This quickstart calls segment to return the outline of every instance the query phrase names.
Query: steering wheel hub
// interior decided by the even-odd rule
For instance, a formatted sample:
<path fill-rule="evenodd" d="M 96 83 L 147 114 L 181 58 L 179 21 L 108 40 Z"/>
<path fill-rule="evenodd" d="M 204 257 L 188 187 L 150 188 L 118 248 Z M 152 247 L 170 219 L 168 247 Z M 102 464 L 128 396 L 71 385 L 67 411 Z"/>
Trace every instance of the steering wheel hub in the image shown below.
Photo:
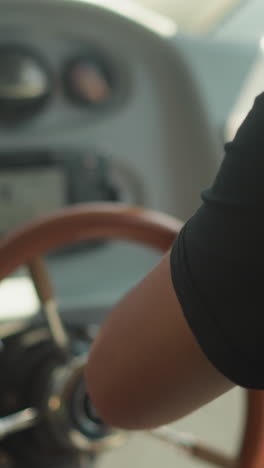
<path fill-rule="evenodd" d="M 97 416 L 87 393 L 83 375 L 83 369 L 88 356 L 91 339 L 85 328 L 81 330 L 72 327 L 67 330 L 71 346 L 71 358 L 66 359 L 55 346 L 47 327 L 39 326 L 33 326 L 28 329 L 4 340 L 4 346 L 0 356 L 0 365 L 4 376 L 0 389 L 0 417 L 7 417 L 10 413 L 21 414 L 21 410 L 27 407 L 34 408 L 38 416 L 34 427 L 29 427 L 22 433 L 13 433 L 1 441 L 1 446 L 8 452 L 17 455 L 20 461 L 25 459 L 25 466 L 36 466 L 36 459 L 41 459 L 39 466 L 50 466 L 50 460 L 54 460 L 56 466 L 65 466 L 65 455 L 68 460 L 78 458 L 79 454 L 87 455 L 88 459 L 101 452 L 117 446 L 122 443 L 124 437 L 123 433 L 108 426 Z M 15 373 L 9 370 L 16 369 Z"/>
<path fill-rule="evenodd" d="M 91 404 L 89 397 L 86 392 L 83 374 L 84 367 L 87 359 L 87 355 L 83 355 L 74 358 L 68 363 L 62 366 L 57 367 L 51 372 L 49 381 L 44 393 L 45 394 L 44 405 L 42 412 L 47 420 L 57 441 L 65 447 L 70 447 L 74 450 L 96 452 L 110 448 L 119 444 L 122 440 L 122 436 L 121 432 L 113 429 L 106 425 L 100 420 Z"/>

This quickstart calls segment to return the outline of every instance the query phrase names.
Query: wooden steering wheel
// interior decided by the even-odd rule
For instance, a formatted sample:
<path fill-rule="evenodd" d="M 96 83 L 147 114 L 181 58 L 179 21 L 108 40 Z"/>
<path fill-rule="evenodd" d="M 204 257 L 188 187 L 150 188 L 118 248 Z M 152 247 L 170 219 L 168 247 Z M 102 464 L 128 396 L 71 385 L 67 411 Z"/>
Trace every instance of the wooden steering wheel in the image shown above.
<path fill-rule="evenodd" d="M 135 242 L 157 249 L 163 252 L 168 250 L 180 229 L 182 225 L 180 221 L 159 213 L 117 204 L 106 203 L 104 204 L 85 204 L 65 209 L 53 215 L 31 223 L 9 235 L 0 242 L 0 280 L 3 279 L 21 265 L 28 265 L 30 269 L 39 296 L 42 301 L 52 336 L 56 345 L 62 349 L 67 349 L 68 337 L 56 309 L 52 290 L 46 270 L 40 257 L 53 249 L 62 247 L 69 243 L 86 240 L 105 239 L 117 239 Z M 264 468 L 264 393 L 260 391 L 247 391 L 247 409 L 240 450 L 237 458 L 232 460 L 216 451 L 205 446 L 192 437 L 187 442 L 180 434 L 174 433 L 173 436 L 164 428 L 157 432 L 156 436 L 170 441 L 193 456 L 210 462 L 216 466 L 242 468 Z"/>

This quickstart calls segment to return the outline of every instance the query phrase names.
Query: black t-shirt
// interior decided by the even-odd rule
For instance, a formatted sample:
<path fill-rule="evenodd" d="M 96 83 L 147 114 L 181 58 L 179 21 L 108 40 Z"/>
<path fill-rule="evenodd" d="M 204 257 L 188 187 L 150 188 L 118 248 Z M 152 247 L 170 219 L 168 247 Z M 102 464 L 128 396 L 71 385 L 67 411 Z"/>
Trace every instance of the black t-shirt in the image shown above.
<path fill-rule="evenodd" d="M 225 375 L 233 382 L 247 388 L 264 388 L 264 93 L 255 100 L 254 106 L 238 131 L 233 141 L 225 146 L 226 154 L 220 169 L 212 186 L 202 193 L 203 204 L 182 229 L 173 247 L 171 257 L 171 271 L 173 283 L 187 321 L 208 359 Z"/>

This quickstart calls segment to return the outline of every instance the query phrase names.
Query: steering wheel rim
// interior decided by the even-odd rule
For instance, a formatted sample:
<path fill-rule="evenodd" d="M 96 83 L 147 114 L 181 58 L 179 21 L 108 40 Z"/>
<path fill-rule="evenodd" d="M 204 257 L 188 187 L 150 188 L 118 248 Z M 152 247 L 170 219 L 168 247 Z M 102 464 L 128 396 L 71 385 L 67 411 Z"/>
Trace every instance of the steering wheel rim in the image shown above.
<path fill-rule="evenodd" d="M 51 215 L 30 223 L 4 238 L 0 243 L 0 281 L 22 265 L 29 264 L 31 260 L 44 254 L 50 250 L 62 247 L 69 243 L 86 240 L 103 239 L 115 239 L 132 241 L 163 251 L 168 251 L 182 226 L 180 221 L 171 217 L 154 211 L 150 211 L 136 207 L 113 203 L 96 203 L 92 204 L 82 204 L 67 208 Z M 264 391 L 247 391 L 247 410 L 240 451 L 234 465 L 238 468 L 263 468 L 264 464 Z"/>
<path fill-rule="evenodd" d="M 113 239 L 128 240 L 140 243 L 164 252 L 169 249 L 174 239 L 182 226 L 181 222 L 169 216 L 153 211 L 149 211 L 136 207 L 113 203 L 92 203 L 90 204 L 81 204 L 61 210 L 49 216 L 43 217 L 36 221 L 30 223 L 4 238 L 0 243 L 0 280 L 12 272 L 21 265 L 26 264 L 33 258 L 41 255 L 50 250 L 65 246 L 67 244 L 85 240 L 106 239 Z"/>

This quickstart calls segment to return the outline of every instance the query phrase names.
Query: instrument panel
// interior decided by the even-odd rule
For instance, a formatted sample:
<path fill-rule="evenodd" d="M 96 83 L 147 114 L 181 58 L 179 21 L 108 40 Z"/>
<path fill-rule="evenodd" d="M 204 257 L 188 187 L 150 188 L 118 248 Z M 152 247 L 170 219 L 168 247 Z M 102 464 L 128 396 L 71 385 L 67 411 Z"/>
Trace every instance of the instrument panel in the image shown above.
<path fill-rule="evenodd" d="M 0 217 L 0 237 L 39 216 L 44 216 L 69 204 L 97 201 L 120 201 L 132 203 L 139 199 L 133 179 L 128 170 L 115 162 L 110 150 L 102 148 L 88 136 L 89 129 L 119 113 L 129 104 L 129 93 L 131 89 L 131 76 L 127 59 L 121 54 L 116 55 L 111 46 L 99 41 L 91 34 L 84 38 L 65 27 L 48 29 L 34 20 L 28 24 L 28 19 L 20 16 L 11 21 L 0 19 Z M 77 142 L 72 133 L 81 128 L 86 128 L 86 136 L 82 135 Z M 60 146 L 54 142 L 54 136 L 60 140 Z M 65 142 L 63 135 L 69 136 L 69 141 Z"/>
<path fill-rule="evenodd" d="M 46 148 L 15 152 L 7 151 L 0 154 L 0 238 L 40 216 L 46 216 L 64 207 L 85 202 L 117 202 L 132 203 L 136 200 L 140 203 L 138 189 L 133 181 L 126 172 L 117 166 L 109 155 L 103 155 L 92 148 L 83 149 L 69 148 L 64 147 L 56 151 Z M 81 245 L 101 245 L 102 243 L 89 242 Z"/>
<path fill-rule="evenodd" d="M 116 63 L 103 52 L 89 44 L 83 44 L 61 58 L 56 67 L 52 64 L 49 55 L 36 45 L 25 45 L 12 41 L 0 44 L 0 119 L 1 125 L 7 125 L 11 127 L 17 124 L 25 124 L 27 120 L 44 111 L 48 112 L 55 103 L 56 98 L 62 101 L 69 114 L 74 108 L 81 108 L 92 116 L 95 111 L 109 109 L 124 92 L 121 85 L 121 77 Z"/>

